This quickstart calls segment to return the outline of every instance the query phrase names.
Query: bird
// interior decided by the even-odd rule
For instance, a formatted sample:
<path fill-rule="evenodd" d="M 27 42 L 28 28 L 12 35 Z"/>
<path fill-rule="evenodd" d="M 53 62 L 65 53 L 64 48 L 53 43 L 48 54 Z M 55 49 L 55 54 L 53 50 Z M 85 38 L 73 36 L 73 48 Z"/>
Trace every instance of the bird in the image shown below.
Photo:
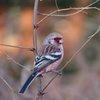
<path fill-rule="evenodd" d="M 20 93 L 24 93 L 34 80 L 34 79 L 40 75 L 44 74 L 45 73 L 51 72 L 55 72 L 59 73 L 61 71 L 57 71 L 56 69 L 59 65 L 61 62 L 63 58 L 64 52 L 63 47 L 62 43 L 63 45 L 63 41 L 64 41 L 62 36 L 57 32 L 53 32 L 50 34 L 45 38 L 43 43 L 41 47 L 37 53 L 37 54 L 34 61 L 34 70 L 33 72 L 26 81 L 19 92 Z"/>

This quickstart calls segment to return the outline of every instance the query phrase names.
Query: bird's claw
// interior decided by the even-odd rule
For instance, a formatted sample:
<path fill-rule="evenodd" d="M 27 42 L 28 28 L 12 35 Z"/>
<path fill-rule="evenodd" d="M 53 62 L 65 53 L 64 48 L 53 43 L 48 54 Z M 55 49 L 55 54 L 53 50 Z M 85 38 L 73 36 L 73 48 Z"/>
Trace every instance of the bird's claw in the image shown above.
<path fill-rule="evenodd" d="M 41 74 L 37 77 L 43 77 L 43 75 Z"/>
<path fill-rule="evenodd" d="M 58 72 L 59 75 L 62 75 L 62 71 L 60 69 Z"/>
<path fill-rule="evenodd" d="M 58 73 L 56 74 L 62 75 L 62 71 L 60 70 L 56 71 L 58 70 L 53 70 L 53 72 Z"/>

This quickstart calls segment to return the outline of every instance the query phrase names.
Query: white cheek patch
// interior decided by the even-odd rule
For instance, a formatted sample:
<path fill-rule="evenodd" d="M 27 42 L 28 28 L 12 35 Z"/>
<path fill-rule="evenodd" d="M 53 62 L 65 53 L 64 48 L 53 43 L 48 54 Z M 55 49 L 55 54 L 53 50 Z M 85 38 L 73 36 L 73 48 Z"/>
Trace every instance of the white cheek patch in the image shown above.
<path fill-rule="evenodd" d="M 55 43 L 54 40 L 50 40 L 50 44 L 54 44 Z"/>

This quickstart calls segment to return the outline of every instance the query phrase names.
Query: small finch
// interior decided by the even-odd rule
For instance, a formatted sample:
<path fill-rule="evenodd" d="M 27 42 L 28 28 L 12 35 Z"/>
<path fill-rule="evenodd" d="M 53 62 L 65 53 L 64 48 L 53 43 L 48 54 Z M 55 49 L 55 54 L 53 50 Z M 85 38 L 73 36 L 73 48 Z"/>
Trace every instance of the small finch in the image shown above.
<path fill-rule="evenodd" d="M 42 46 L 38 52 L 38 53 L 35 59 L 34 64 L 34 71 L 29 77 L 21 89 L 19 93 L 24 93 L 26 90 L 34 80 L 37 76 L 44 74 L 42 73 L 53 72 L 60 72 L 56 70 L 56 69 L 61 62 L 63 58 L 64 53 L 63 50 L 63 45 L 62 47 L 63 40 L 62 36 L 58 33 L 56 32 L 54 32 L 52 33 L 46 37 L 44 41 Z"/>

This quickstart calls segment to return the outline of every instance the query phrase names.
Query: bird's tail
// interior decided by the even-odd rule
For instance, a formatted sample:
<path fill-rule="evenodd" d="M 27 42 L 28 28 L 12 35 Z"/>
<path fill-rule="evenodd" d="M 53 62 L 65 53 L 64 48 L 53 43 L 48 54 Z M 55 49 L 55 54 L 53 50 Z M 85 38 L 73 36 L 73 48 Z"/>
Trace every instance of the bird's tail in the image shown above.
<path fill-rule="evenodd" d="M 39 73 L 32 73 L 27 80 L 19 92 L 20 93 L 24 93 L 26 90 L 34 80 L 38 75 L 39 77 Z"/>

